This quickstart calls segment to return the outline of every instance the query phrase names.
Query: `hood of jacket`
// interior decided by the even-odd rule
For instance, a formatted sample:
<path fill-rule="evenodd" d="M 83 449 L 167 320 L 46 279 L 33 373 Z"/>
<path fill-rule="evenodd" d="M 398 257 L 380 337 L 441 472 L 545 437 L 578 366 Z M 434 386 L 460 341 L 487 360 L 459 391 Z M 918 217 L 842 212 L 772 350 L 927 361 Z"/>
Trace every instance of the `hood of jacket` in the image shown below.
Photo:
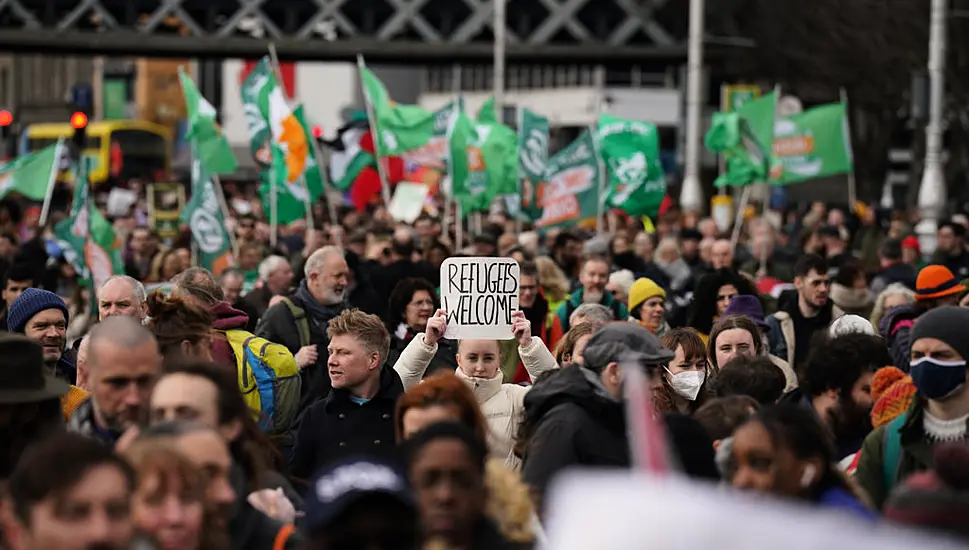
<path fill-rule="evenodd" d="M 624 429 L 625 423 L 623 405 L 611 397 L 600 384 L 596 383 L 597 376 L 591 371 L 577 365 L 560 369 L 538 384 L 534 385 L 524 398 L 525 415 L 528 422 L 533 423 L 537 422 L 552 409 L 561 403 L 572 403 L 588 411 L 591 417 L 609 426 L 614 426 Z"/>
<path fill-rule="evenodd" d="M 220 301 L 209 308 L 209 312 L 213 318 L 213 328 L 219 330 L 244 329 L 248 323 L 248 315 L 244 312 L 234 308 L 228 303 L 224 301 Z"/>

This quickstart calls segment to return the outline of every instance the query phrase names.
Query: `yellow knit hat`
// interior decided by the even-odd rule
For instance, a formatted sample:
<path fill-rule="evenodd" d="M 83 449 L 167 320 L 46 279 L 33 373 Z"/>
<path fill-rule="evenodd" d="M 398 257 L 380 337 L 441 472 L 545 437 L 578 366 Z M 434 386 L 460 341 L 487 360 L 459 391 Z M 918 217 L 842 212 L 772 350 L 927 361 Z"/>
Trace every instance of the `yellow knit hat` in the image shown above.
<path fill-rule="evenodd" d="M 628 305 L 629 310 L 632 311 L 648 299 L 659 296 L 665 299 L 666 295 L 665 290 L 652 280 L 648 278 L 638 278 L 632 285 L 629 290 Z"/>

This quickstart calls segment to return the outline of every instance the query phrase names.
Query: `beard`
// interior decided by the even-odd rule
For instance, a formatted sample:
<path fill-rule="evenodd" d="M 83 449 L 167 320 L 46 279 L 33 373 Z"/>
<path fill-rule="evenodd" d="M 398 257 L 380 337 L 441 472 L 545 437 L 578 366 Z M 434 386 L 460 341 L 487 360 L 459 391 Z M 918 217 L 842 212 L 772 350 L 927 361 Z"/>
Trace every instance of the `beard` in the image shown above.
<path fill-rule="evenodd" d="M 597 304 L 601 303 L 604 293 L 598 290 L 584 290 L 582 300 L 584 304 Z"/>
<path fill-rule="evenodd" d="M 873 429 L 870 416 L 871 409 L 860 407 L 849 396 L 845 398 L 839 398 L 839 403 L 837 407 L 831 409 L 828 414 L 828 424 L 835 439 L 836 443 L 847 442 L 863 439 Z"/>

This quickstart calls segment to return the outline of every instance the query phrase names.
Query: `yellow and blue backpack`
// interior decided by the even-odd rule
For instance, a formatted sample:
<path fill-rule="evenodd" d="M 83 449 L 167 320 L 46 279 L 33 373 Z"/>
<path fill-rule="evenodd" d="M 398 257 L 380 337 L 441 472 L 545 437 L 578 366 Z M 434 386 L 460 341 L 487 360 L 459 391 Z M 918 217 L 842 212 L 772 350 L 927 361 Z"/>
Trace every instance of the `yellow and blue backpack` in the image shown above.
<path fill-rule="evenodd" d="M 238 385 L 244 400 L 260 428 L 270 435 L 283 435 L 291 429 L 297 415 L 301 389 L 301 381 L 299 368 L 294 357 L 286 347 L 269 341 L 242 330 L 233 329 L 225 331 L 216 331 L 224 334 L 236 360 Z"/>

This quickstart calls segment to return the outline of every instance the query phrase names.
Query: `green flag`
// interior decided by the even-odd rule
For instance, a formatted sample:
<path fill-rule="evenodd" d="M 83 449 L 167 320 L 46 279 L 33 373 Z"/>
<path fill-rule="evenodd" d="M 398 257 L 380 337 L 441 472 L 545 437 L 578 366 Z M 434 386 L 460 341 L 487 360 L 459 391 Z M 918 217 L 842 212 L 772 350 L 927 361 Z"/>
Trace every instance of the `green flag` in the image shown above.
<path fill-rule="evenodd" d="M 250 150 L 257 165 L 265 167 L 272 163 L 272 152 L 270 146 L 271 132 L 268 120 L 268 113 L 263 112 L 260 105 L 259 98 L 265 95 L 270 88 L 275 87 L 275 78 L 269 57 L 265 55 L 251 71 L 241 86 L 241 96 L 250 137 Z"/>
<path fill-rule="evenodd" d="M 488 97 L 479 110 L 476 118 L 478 122 L 491 124 L 499 122 L 496 109 L 494 97 Z"/>
<path fill-rule="evenodd" d="M 74 199 L 69 217 L 55 225 L 54 234 L 65 253 L 65 257 L 74 267 L 82 283 L 98 288 L 112 275 L 124 272 L 124 264 L 122 256 L 123 243 L 117 238 L 111 225 L 91 202 L 88 175 L 91 161 L 82 158 L 75 181 Z"/>
<path fill-rule="evenodd" d="M 847 114 L 845 104 L 840 102 L 819 106 L 790 117 L 776 120 L 773 148 L 778 161 L 772 174 L 771 183 L 777 185 L 785 185 L 812 179 L 848 173 L 853 170 L 853 163 Z"/>
<path fill-rule="evenodd" d="M 535 225 L 540 229 L 547 229 L 551 227 L 576 225 L 580 221 L 597 216 L 602 180 L 594 137 L 587 129 L 573 142 L 548 160 L 547 169 L 548 182 L 541 197 L 542 215 Z"/>
<path fill-rule="evenodd" d="M 480 124 L 463 113 L 458 113 L 451 127 L 449 141 L 453 166 L 451 173 L 453 194 L 461 203 L 464 215 L 476 209 L 487 209 L 493 199 L 497 196 L 517 193 L 518 164 L 518 135 L 508 127 L 500 124 Z"/>
<path fill-rule="evenodd" d="M 380 80 L 367 67 L 361 67 L 360 72 L 366 99 L 372 107 L 374 118 L 372 122 L 376 153 L 378 157 L 393 156 L 401 156 L 427 145 L 436 133 L 437 123 L 436 113 L 411 105 L 397 105 L 392 102 L 387 91 Z"/>
<path fill-rule="evenodd" d="M 186 104 L 188 125 L 186 139 L 193 142 L 196 150 L 207 171 L 214 174 L 231 174 L 239 168 L 230 144 L 223 136 L 221 129 L 216 120 L 217 113 L 215 109 L 200 93 L 195 84 L 180 66 L 179 71 L 179 77 Z"/>
<path fill-rule="evenodd" d="M 199 157 L 194 157 L 192 167 L 191 198 L 179 218 L 182 223 L 189 226 L 195 244 L 197 248 L 199 265 L 218 275 L 233 264 L 232 250 L 223 214 L 216 195 L 215 184 L 205 171 L 205 166 Z"/>
<path fill-rule="evenodd" d="M 540 195 L 546 184 L 549 132 L 550 125 L 548 119 L 526 108 L 520 108 L 518 126 L 519 132 L 519 172 L 521 183 L 521 201 L 522 209 L 526 219 L 534 221 L 541 216 L 541 209 L 538 204 Z"/>
<path fill-rule="evenodd" d="M 272 197 L 272 185 L 276 185 L 276 223 L 286 225 L 306 216 L 306 204 L 314 202 L 323 192 L 323 184 L 312 140 L 302 107 L 292 108 L 281 87 L 272 76 L 261 88 L 256 100 L 260 111 L 266 118 L 270 133 L 271 167 L 262 174 L 265 183 L 259 188 L 266 213 L 271 211 Z"/>
<path fill-rule="evenodd" d="M 450 154 L 447 136 L 450 125 L 459 108 L 456 102 L 452 102 L 433 112 L 434 123 L 433 130 L 427 142 L 423 145 L 402 154 L 402 159 L 405 163 L 429 167 L 445 172 L 449 163 Z"/>
<path fill-rule="evenodd" d="M 773 92 L 756 99 L 745 103 L 735 112 L 714 114 L 711 128 L 707 133 L 704 140 L 706 147 L 713 152 L 724 155 L 727 163 L 727 170 L 715 182 L 715 186 L 744 186 L 759 181 L 766 181 L 774 163 L 771 153 L 777 98 L 777 94 Z"/>
<path fill-rule="evenodd" d="M 655 216 L 666 193 L 666 178 L 660 162 L 659 134 L 655 124 L 629 120 L 603 113 L 599 118 L 596 136 L 598 150 L 605 166 L 608 186 L 605 199 L 608 206 L 621 209 L 633 216 Z"/>
<path fill-rule="evenodd" d="M 0 164 L 0 199 L 11 193 L 18 193 L 26 198 L 37 201 L 44 200 L 56 177 L 58 164 L 63 143 L 59 142 L 33 153 L 19 157 L 5 164 Z"/>

